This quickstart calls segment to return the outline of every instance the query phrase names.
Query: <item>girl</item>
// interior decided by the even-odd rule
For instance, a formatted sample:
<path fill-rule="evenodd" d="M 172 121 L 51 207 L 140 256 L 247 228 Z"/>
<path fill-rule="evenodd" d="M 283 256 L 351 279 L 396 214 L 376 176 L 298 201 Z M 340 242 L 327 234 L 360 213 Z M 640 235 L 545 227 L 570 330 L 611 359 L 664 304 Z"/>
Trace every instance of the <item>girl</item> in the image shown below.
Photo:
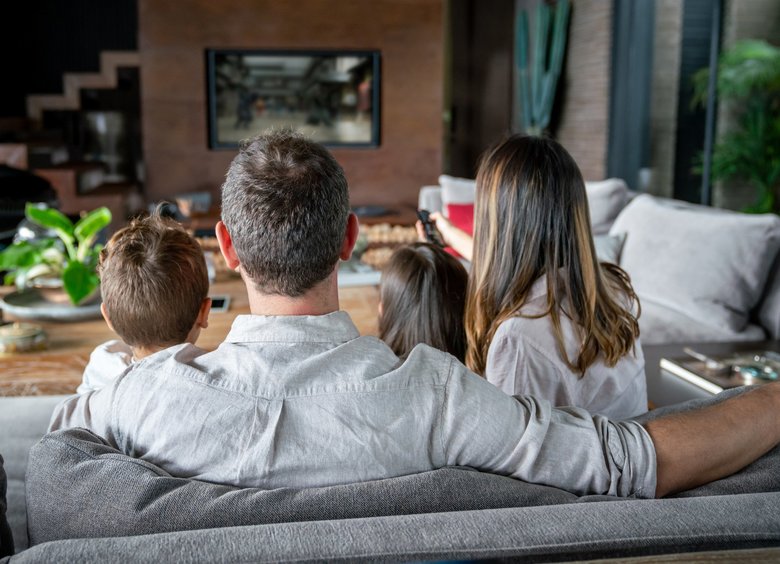
<path fill-rule="evenodd" d="M 400 357 L 406 356 L 418 343 L 424 343 L 449 353 L 464 362 L 466 347 L 466 338 L 463 321 L 468 273 L 460 262 L 441 248 L 425 243 L 415 243 L 395 251 L 382 271 L 380 286 L 379 325 L 379 336 Z"/>
<path fill-rule="evenodd" d="M 485 152 L 478 171 L 475 207 L 475 230 L 470 273 L 465 319 L 468 342 L 467 366 L 507 393 L 531 395 L 547 399 L 555 405 L 573 405 L 617 419 L 628 418 L 647 411 L 647 391 L 637 318 L 640 306 L 626 273 L 614 264 L 597 262 L 591 230 L 584 182 L 575 161 L 561 145 L 550 139 L 515 135 Z M 445 239 L 452 228 L 441 216 L 434 217 Z"/>

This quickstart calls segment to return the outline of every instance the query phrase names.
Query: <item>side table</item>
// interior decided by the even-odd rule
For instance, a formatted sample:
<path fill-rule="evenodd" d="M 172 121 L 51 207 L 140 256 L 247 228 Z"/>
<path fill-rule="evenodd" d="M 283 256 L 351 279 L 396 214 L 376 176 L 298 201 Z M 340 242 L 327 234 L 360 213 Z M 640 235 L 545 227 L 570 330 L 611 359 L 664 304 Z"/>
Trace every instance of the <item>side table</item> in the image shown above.
<path fill-rule="evenodd" d="M 661 345 L 649 345 L 643 346 L 648 392 L 648 400 L 655 407 L 660 407 L 693 399 L 706 398 L 714 395 L 713 391 L 707 390 L 661 368 L 660 364 L 661 358 L 676 358 L 685 356 L 683 349 L 687 347 L 709 356 L 719 356 L 758 350 L 766 350 L 780 352 L 780 341 L 765 340 L 767 341 L 715 342 L 706 342 L 680 343 Z"/>

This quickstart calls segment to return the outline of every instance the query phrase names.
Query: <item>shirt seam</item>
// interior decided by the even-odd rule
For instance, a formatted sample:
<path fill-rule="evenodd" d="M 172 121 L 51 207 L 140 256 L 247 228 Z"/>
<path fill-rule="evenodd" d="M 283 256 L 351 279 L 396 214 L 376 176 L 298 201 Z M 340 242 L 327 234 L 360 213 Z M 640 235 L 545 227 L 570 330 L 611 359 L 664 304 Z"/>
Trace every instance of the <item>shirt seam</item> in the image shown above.
<path fill-rule="evenodd" d="M 441 452 L 441 463 L 446 465 L 447 461 L 446 451 L 444 443 L 443 431 L 444 427 L 444 409 L 449 393 L 451 378 L 454 366 L 453 358 L 450 358 L 446 377 L 444 385 L 444 391 L 439 408 L 439 412 L 438 416 L 439 422 L 438 429 L 439 441 L 439 445 Z"/>

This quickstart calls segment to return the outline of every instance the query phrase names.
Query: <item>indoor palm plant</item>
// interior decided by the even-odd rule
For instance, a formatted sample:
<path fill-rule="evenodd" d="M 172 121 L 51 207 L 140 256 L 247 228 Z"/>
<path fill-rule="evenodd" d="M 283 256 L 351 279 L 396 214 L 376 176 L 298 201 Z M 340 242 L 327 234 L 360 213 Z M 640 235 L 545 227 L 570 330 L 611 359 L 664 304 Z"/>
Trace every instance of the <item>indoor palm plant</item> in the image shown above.
<path fill-rule="evenodd" d="M 28 203 L 24 212 L 28 220 L 47 229 L 52 235 L 28 241 L 16 241 L 0 253 L 0 270 L 6 271 L 5 284 L 15 284 L 20 289 L 37 286 L 50 287 L 54 285 L 62 288 L 72 304 L 77 305 L 86 301 L 96 293 L 99 285 L 99 279 L 96 271 L 99 255 L 102 245 L 97 243 L 97 236 L 111 221 L 111 212 L 104 207 L 93 210 L 74 223 L 58 210 Z"/>
<path fill-rule="evenodd" d="M 733 118 L 725 123 L 725 128 L 714 148 L 711 161 L 711 173 L 714 180 L 740 179 L 748 182 L 757 190 L 757 198 L 753 205 L 746 207 L 745 211 L 759 213 L 776 211 L 776 190 L 780 181 L 780 49 L 764 41 L 754 40 L 743 40 L 736 43 L 722 53 L 719 59 L 717 81 L 717 95 L 721 103 L 725 104 Z M 702 69 L 694 77 L 695 103 L 707 102 L 708 69 Z"/>

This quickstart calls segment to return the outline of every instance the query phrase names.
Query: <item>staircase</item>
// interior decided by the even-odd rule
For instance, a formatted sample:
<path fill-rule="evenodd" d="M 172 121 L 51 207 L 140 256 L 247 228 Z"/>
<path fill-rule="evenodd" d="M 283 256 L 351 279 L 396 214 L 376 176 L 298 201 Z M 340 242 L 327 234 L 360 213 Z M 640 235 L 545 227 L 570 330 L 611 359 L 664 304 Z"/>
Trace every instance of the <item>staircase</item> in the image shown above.
<path fill-rule="evenodd" d="M 60 210 L 67 215 L 75 216 L 100 206 L 107 206 L 115 217 L 108 231 L 119 228 L 130 215 L 134 214 L 145 206 L 139 186 L 136 182 L 108 182 L 111 178 L 107 174 L 108 168 L 105 162 L 95 161 L 72 161 L 74 154 L 69 152 L 61 130 L 52 130 L 48 117 L 44 124 L 44 112 L 80 112 L 90 110 L 82 107 L 82 90 L 113 90 L 118 88 L 118 69 L 141 66 L 138 52 L 106 51 L 100 54 L 100 72 L 64 73 L 63 78 L 63 94 L 34 94 L 27 97 L 27 118 L 22 126 L 14 126 L 16 142 L 0 143 L 0 163 L 19 169 L 28 170 L 48 180 L 56 192 Z M 77 150 L 83 154 L 83 147 L 76 146 Z"/>
<path fill-rule="evenodd" d="M 140 55 L 136 52 L 114 51 L 105 51 L 100 53 L 100 73 L 65 73 L 63 77 L 63 95 L 30 95 L 27 99 L 27 115 L 33 122 L 41 124 L 43 111 L 48 110 L 71 110 L 76 111 L 80 109 L 80 90 L 85 89 L 114 89 L 117 85 L 117 68 L 122 67 L 140 67 Z"/>

